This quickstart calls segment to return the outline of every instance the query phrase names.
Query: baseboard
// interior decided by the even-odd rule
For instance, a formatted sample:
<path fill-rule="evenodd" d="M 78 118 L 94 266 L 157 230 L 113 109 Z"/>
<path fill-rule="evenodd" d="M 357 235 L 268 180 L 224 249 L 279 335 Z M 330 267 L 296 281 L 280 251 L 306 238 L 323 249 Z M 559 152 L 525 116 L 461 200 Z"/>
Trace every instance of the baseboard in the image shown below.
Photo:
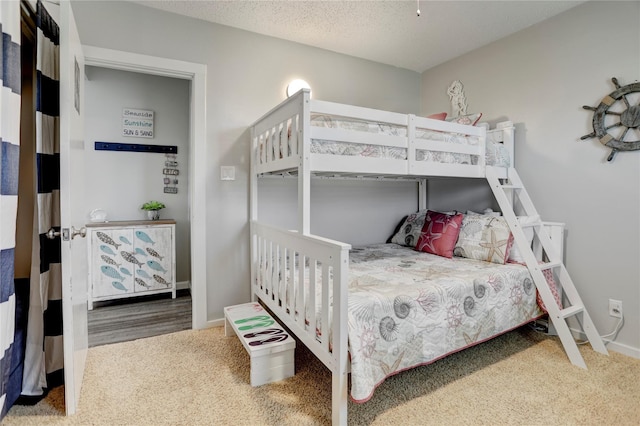
<path fill-rule="evenodd" d="M 191 284 L 190 281 L 179 281 L 181 282 L 176 282 L 176 290 L 180 290 L 189 289 L 191 288 Z"/>
<path fill-rule="evenodd" d="M 220 318 L 222 319 L 208 320 L 200 327 L 194 328 L 195 329 L 203 330 L 211 328 L 224 326 L 224 324 L 225 318 Z"/>
<path fill-rule="evenodd" d="M 606 339 L 603 340 L 606 346 L 607 350 L 613 351 L 636 359 L 640 359 L 640 348 L 634 348 L 634 347 Z M 577 330 L 571 327 L 570 329 L 574 337 L 579 340 L 584 340 L 587 338 L 585 334 L 581 330 Z"/>
<path fill-rule="evenodd" d="M 206 324 L 206 328 L 210 328 L 215 327 L 224 326 L 225 318 L 224 320 L 224 317 L 219 319 L 213 320 L 208 320 Z"/>
<path fill-rule="evenodd" d="M 608 350 L 614 351 L 631 357 L 636 359 L 640 359 L 640 349 L 632 347 L 627 345 L 604 339 L 605 344 Z"/>

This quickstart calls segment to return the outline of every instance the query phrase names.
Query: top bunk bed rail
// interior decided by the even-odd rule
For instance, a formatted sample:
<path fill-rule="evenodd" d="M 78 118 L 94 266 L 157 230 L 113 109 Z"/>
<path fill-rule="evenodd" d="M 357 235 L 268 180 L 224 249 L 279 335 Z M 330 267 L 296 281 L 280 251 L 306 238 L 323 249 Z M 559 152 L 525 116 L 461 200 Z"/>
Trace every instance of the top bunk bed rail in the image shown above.
<path fill-rule="evenodd" d="M 256 175 L 309 173 L 315 175 L 335 176 L 340 174 L 361 175 L 416 176 L 485 177 L 485 166 L 492 165 L 505 169 L 513 165 L 513 126 L 510 122 L 500 123 L 499 129 L 489 131 L 483 126 L 469 126 L 441 120 L 362 107 L 310 99 L 310 91 L 303 89 L 274 108 L 254 123 L 251 127 L 251 142 L 253 171 Z M 500 156 L 502 164 L 490 164 L 486 160 L 489 149 L 495 150 L 495 144 L 502 145 Z"/>

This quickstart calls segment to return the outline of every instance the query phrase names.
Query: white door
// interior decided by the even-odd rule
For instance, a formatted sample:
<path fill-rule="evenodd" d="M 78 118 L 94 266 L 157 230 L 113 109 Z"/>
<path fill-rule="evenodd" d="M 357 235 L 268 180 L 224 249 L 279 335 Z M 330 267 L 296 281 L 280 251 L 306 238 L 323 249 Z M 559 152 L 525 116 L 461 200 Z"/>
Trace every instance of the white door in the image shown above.
<path fill-rule="evenodd" d="M 63 288 L 63 315 L 65 398 L 66 415 L 75 414 L 78 405 L 88 346 L 87 307 L 87 285 L 88 265 L 87 242 L 82 232 L 86 219 L 86 212 L 82 201 L 84 193 L 84 136 L 83 132 L 84 58 L 80 41 L 69 0 L 62 0 L 60 4 L 60 203 L 62 236 L 61 253 Z"/>

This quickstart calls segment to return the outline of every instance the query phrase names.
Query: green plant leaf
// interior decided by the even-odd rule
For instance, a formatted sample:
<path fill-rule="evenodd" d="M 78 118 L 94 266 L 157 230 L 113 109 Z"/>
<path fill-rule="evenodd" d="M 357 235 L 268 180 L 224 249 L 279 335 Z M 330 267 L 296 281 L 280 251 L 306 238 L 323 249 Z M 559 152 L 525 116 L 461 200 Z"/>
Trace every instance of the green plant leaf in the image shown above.
<path fill-rule="evenodd" d="M 150 211 L 160 210 L 166 207 L 164 203 L 157 201 L 152 200 L 145 203 L 141 206 L 142 211 L 143 210 Z"/>

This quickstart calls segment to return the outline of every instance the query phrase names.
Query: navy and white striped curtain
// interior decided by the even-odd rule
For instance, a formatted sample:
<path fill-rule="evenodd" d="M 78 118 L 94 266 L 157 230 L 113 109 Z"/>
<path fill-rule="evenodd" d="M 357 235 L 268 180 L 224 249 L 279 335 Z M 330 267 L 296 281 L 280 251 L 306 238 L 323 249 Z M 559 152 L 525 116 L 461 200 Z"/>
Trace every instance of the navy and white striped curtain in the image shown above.
<path fill-rule="evenodd" d="M 20 384 L 10 380 L 14 364 L 13 356 L 15 323 L 15 303 L 14 269 L 16 222 L 18 190 L 20 119 L 21 94 L 20 31 L 20 3 L 1 1 L 0 6 L 0 31 L 2 35 L 0 42 L 1 51 L 0 78 L 2 82 L 0 90 L 0 140 L 1 144 L 0 173 L 0 421 L 20 394 Z"/>
<path fill-rule="evenodd" d="M 44 390 L 63 384 L 62 288 L 61 259 L 61 238 L 48 239 L 45 234 L 52 228 L 60 232 L 60 193 L 59 116 L 59 26 L 39 0 L 36 12 L 37 28 L 36 64 L 37 72 L 36 105 L 36 163 L 37 201 L 34 207 L 34 225 L 32 250 L 28 325 L 22 388 L 22 396 L 39 396 L 44 394 Z"/>

